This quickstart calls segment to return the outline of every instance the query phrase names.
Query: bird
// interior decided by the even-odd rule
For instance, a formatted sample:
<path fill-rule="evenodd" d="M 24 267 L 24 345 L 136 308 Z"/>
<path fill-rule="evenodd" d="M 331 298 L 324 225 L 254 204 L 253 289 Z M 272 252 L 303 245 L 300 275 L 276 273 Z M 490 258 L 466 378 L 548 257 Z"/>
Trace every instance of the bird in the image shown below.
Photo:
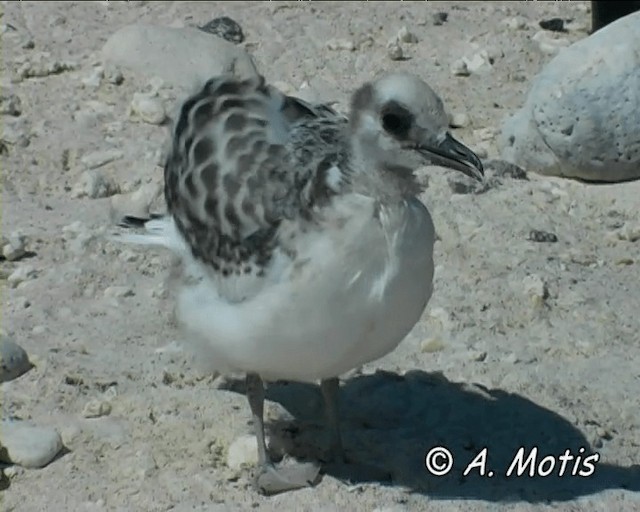
<path fill-rule="evenodd" d="M 144 232 L 122 235 L 123 242 L 169 248 L 183 262 L 184 278 L 176 299 L 176 314 L 190 349 L 208 370 L 222 374 L 243 374 L 259 452 L 254 483 L 262 494 L 272 494 L 313 485 L 320 469 L 314 463 L 284 466 L 273 463 L 266 446 L 263 415 L 266 382 L 287 381 L 319 383 L 331 437 L 330 455 L 335 461 L 347 461 L 342 442 L 338 412 L 339 378 L 348 371 L 378 359 L 395 349 L 419 320 L 433 291 L 435 228 L 430 214 L 420 197 L 423 189 L 414 172 L 423 165 L 434 165 L 459 171 L 474 179 L 483 180 L 483 164 L 476 154 L 448 132 L 448 118 L 442 100 L 425 81 L 413 74 L 393 72 L 364 83 L 352 94 L 348 115 L 341 115 L 328 104 L 313 104 L 280 91 L 258 73 L 246 79 L 227 75 L 213 77 L 184 101 L 176 114 L 164 168 L 164 195 L 168 212 L 144 222 Z M 136 225 L 135 218 L 123 218 L 123 227 Z"/>

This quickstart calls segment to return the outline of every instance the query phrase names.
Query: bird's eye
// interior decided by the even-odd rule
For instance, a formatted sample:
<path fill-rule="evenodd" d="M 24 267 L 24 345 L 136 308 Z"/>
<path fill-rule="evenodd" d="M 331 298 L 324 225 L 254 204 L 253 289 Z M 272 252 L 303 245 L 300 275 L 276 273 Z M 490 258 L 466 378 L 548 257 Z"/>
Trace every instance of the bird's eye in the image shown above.
<path fill-rule="evenodd" d="M 413 115 L 405 108 L 397 104 L 388 104 L 384 110 L 383 108 L 382 119 L 382 125 L 385 131 L 386 131 L 398 138 L 406 138 L 413 123 Z"/>

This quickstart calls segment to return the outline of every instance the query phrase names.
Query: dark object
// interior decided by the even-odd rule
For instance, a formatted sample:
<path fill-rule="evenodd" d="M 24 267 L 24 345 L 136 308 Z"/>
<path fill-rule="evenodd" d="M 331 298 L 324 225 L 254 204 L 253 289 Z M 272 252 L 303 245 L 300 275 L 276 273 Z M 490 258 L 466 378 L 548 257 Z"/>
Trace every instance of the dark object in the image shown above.
<path fill-rule="evenodd" d="M 620 18 L 632 13 L 640 10 L 640 1 L 635 0 L 623 1 L 591 1 L 592 21 L 592 33 Z"/>
<path fill-rule="evenodd" d="M 557 237 L 554 233 L 538 230 L 531 230 L 529 234 L 528 240 L 535 242 L 544 243 L 554 243 L 558 241 Z"/>
<path fill-rule="evenodd" d="M 215 18 L 203 26 L 197 28 L 203 31 L 217 36 L 236 44 L 244 42 L 244 35 L 240 26 L 237 22 L 228 17 L 224 16 L 224 17 Z"/>
<path fill-rule="evenodd" d="M 558 18 L 551 18 L 553 19 L 539 21 L 539 24 L 542 29 L 557 32 L 567 32 L 564 26 L 565 20 Z"/>
<path fill-rule="evenodd" d="M 448 19 L 448 13 L 446 12 L 438 12 L 433 15 L 433 24 L 437 26 L 443 25 Z"/>

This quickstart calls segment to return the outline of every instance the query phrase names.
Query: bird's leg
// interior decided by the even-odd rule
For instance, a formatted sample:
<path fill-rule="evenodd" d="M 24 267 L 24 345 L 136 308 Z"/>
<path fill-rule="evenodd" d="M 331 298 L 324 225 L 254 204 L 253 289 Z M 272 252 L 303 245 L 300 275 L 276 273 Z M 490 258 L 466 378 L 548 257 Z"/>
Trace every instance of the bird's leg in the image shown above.
<path fill-rule="evenodd" d="M 330 450 L 331 456 L 334 462 L 346 462 L 346 459 L 342 443 L 338 410 L 339 390 L 339 378 L 331 378 L 322 380 L 320 385 L 325 405 L 326 419 L 332 435 Z"/>
<path fill-rule="evenodd" d="M 246 392 L 252 414 L 253 423 L 257 440 L 258 450 L 258 462 L 260 466 L 265 466 L 271 463 L 266 447 L 263 416 L 264 414 L 264 397 L 265 395 L 263 382 L 259 375 L 250 372 L 246 377 Z"/>
<path fill-rule="evenodd" d="M 254 425 L 258 448 L 258 462 L 259 466 L 255 481 L 256 488 L 264 494 L 271 495 L 312 485 L 318 476 L 319 468 L 312 464 L 300 464 L 277 468 L 273 464 L 267 450 L 264 432 L 264 398 L 265 394 L 263 382 L 260 376 L 254 373 L 248 373 L 246 379 L 246 385 L 247 395 L 253 418 Z"/>

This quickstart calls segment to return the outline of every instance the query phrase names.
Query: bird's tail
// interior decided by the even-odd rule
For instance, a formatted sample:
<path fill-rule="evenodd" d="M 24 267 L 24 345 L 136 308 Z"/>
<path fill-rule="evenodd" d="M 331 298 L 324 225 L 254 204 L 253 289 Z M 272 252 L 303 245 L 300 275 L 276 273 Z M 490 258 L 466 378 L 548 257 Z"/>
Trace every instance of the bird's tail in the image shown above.
<path fill-rule="evenodd" d="M 149 218 L 143 218 L 131 216 L 125 216 L 117 225 L 128 230 L 144 230 L 141 232 L 124 232 L 113 234 L 109 239 L 122 243 L 161 247 L 167 248 L 179 254 L 186 250 L 186 245 L 183 239 L 179 233 L 171 216 L 167 215 L 156 215 L 152 214 Z"/>

